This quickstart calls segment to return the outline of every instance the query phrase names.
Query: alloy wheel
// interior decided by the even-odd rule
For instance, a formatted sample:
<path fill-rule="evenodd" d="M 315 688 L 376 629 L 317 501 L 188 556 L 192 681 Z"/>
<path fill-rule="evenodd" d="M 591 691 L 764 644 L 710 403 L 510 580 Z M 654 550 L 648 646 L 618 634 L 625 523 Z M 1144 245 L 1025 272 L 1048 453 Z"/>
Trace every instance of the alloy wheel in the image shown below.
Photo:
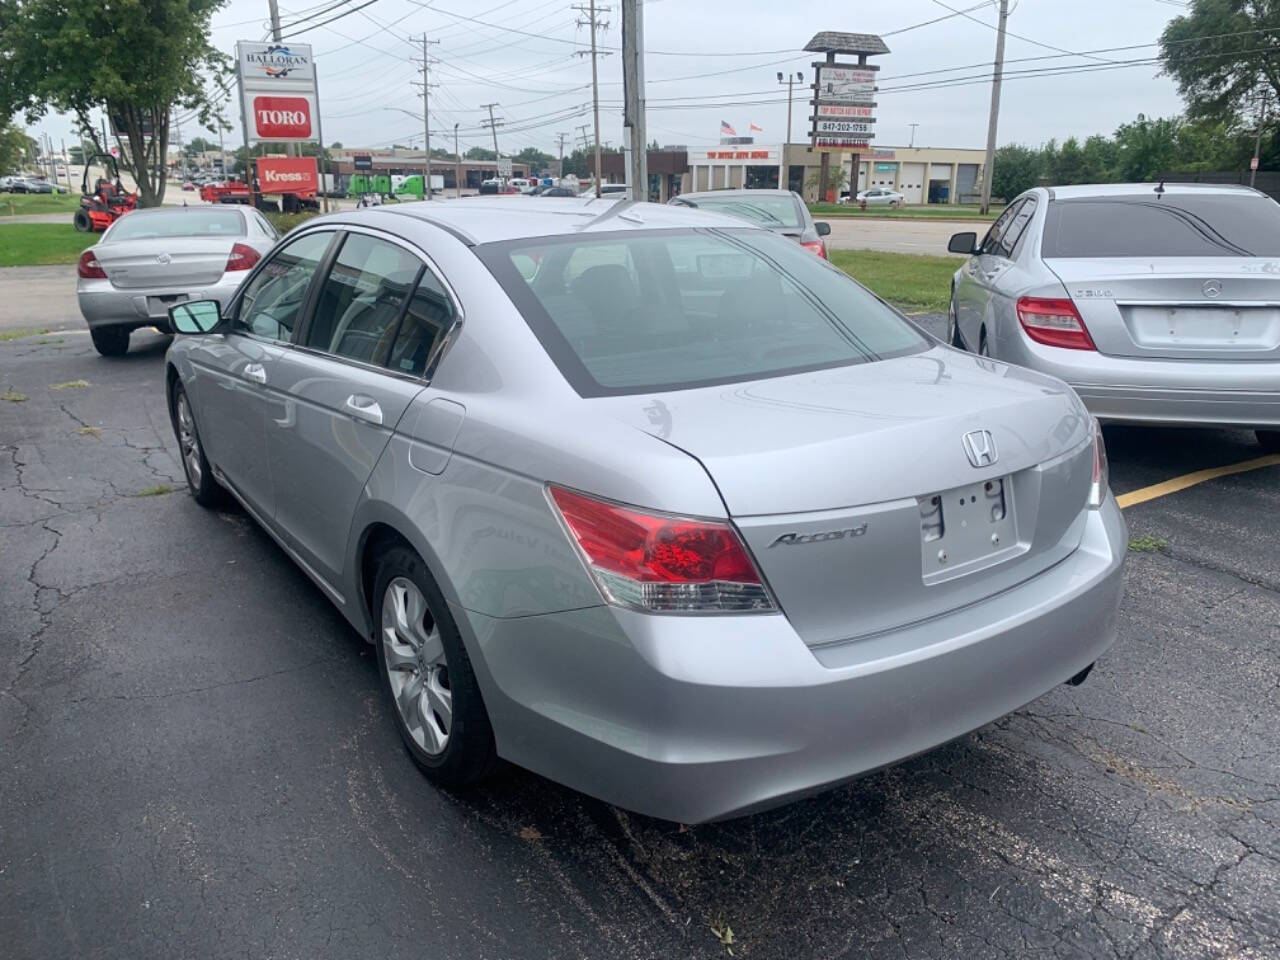
<path fill-rule="evenodd" d="M 199 489 L 202 478 L 202 472 L 199 442 L 194 420 L 191 414 L 185 392 L 179 392 L 177 399 L 178 434 L 183 464 L 192 487 Z"/>
<path fill-rule="evenodd" d="M 415 744 L 429 755 L 438 756 L 445 751 L 449 743 L 453 714 L 453 707 L 447 660 L 440 631 L 418 586 L 405 577 L 396 577 L 387 584 L 382 607 L 382 640 L 386 672 L 397 710 Z"/>

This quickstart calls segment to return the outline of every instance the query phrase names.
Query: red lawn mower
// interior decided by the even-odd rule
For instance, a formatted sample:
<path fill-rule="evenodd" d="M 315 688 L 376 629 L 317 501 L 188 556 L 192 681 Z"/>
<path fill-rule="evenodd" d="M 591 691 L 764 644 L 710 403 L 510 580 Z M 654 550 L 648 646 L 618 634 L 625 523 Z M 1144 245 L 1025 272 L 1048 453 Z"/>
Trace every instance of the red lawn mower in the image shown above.
<path fill-rule="evenodd" d="M 124 190 L 119 176 L 118 165 L 114 157 L 106 154 L 93 154 L 86 158 L 82 183 L 82 195 L 80 199 L 80 208 L 74 213 L 74 225 L 79 232 L 97 232 L 106 230 L 115 220 L 137 207 L 137 192 L 129 193 Z M 89 176 L 91 165 L 101 159 L 103 171 L 111 178 L 97 178 L 93 191 L 89 190 Z"/>

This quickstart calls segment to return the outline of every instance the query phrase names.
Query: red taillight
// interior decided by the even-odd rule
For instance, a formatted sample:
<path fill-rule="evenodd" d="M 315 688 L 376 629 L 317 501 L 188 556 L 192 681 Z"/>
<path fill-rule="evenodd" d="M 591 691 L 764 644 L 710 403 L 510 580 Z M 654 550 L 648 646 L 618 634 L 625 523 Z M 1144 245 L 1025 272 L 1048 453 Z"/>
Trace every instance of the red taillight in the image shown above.
<path fill-rule="evenodd" d="M 80 278 L 91 279 L 106 279 L 107 275 L 98 262 L 93 250 L 92 249 L 82 252 L 77 264 L 77 273 Z"/>
<path fill-rule="evenodd" d="M 1101 507 L 1109 489 L 1109 464 L 1100 423 L 1096 418 L 1092 418 L 1093 446 L 1093 471 L 1091 487 L 1088 502 L 1089 506 L 1095 508 Z"/>
<path fill-rule="evenodd" d="M 1046 345 L 1072 349 L 1097 350 L 1072 300 L 1065 298 L 1048 298 L 1022 297 L 1017 300 L 1016 309 L 1021 326 L 1032 340 Z"/>
<path fill-rule="evenodd" d="M 243 243 L 234 243 L 225 267 L 225 272 L 247 270 L 253 267 L 260 258 L 260 254 L 253 248 Z"/>
<path fill-rule="evenodd" d="M 819 241 L 805 242 L 801 244 L 804 248 L 824 259 L 828 259 L 825 243 L 819 239 Z"/>
<path fill-rule="evenodd" d="M 608 602 L 652 612 L 726 612 L 773 611 L 774 604 L 736 530 L 728 523 L 691 519 L 639 511 L 552 485 L 548 492 L 584 560 Z"/>

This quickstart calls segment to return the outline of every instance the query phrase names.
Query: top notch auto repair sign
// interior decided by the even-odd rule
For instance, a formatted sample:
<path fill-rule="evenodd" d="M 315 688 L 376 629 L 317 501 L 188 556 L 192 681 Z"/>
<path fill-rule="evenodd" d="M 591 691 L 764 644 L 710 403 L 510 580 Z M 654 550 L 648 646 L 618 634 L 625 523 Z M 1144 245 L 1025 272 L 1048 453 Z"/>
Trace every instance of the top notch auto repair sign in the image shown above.
<path fill-rule="evenodd" d="M 242 104 L 249 141 L 307 141 L 317 139 L 317 112 L 315 66 L 310 45 L 287 42 L 273 43 L 242 41 L 236 44 L 237 66 Z"/>

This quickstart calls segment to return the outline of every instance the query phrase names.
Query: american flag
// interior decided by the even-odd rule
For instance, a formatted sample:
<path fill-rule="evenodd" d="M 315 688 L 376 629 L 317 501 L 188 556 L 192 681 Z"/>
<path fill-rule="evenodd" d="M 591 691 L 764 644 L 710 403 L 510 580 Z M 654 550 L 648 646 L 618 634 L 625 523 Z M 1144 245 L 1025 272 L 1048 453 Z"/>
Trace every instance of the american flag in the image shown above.
<path fill-rule="evenodd" d="M 753 122 L 749 123 L 749 132 L 763 132 L 763 128 L 757 124 Z"/>
<path fill-rule="evenodd" d="M 736 131 L 728 122 L 722 120 L 720 126 L 720 132 L 722 136 L 737 136 Z"/>

